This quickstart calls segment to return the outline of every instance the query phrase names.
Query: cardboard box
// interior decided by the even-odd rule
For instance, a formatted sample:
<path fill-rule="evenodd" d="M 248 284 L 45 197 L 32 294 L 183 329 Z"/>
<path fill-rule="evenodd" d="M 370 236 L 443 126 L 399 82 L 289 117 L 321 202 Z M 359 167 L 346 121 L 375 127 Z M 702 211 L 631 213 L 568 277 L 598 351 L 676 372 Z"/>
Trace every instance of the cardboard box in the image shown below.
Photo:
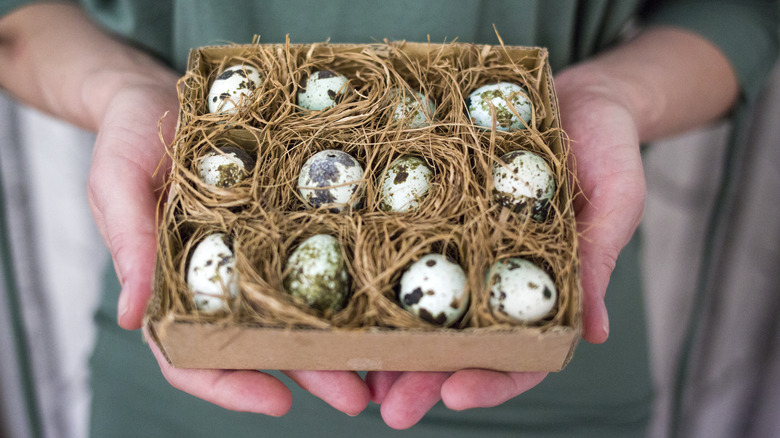
<path fill-rule="evenodd" d="M 180 301 L 186 293 L 180 282 L 174 286 L 169 279 L 184 275 L 186 262 L 185 233 L 166 223 L 162 224 L 154 296 L 147 309 L 146 325 L 152 337 L 172 365 L 187 368 L 452 371 L 465 368 L 481 368 L 505 371 L 559 371 L 569 362 L 581 333 L 581 302 L 576 237 L 568 178 L 563 178 L 557 213 L 565 219 L 565 230 L 560 237 L 565 253 L 557 255 L 564 267 L 554 274 L 559 290 L 559 307 L 552 322 L 528 326 L 501 324 L 485 327 L 437 328 L 418 325 L 404 327 L 381 325 L 362 327 L 337 324 L 312 316 L 313 324 L 259 321 L 241 317 L 213 318 L 199 315 Z M 370 59 L 402 59 L 424 69 L 433 58 L 457 57 L 459 69 L 468 69 L 471 62 L 482 62 L 486 59 L 510 69 L 523 69 L 534 78 L 534 95 L 541 106 L 535 128 L 544 135 L 526 141 L 538 143 L 540 137 L 562 166 L 562 175 L 570 175 L 566 165 L 566 152 L 546 48 L 479 46 L 465 44 L 430 44 L 401 42 L 370 45 L 236 45 L 199 48 L 191 52 L 187 74 L 182 82 L 182 109 L 179 115 L 179 131 L 201 123 L 208 80 L 230 60 L 241 60 L 263 51 L 263 59 L 281 72 L 272 80 L 290 84 L 290 75 L 314 56 L 337 59 L 339 55 L 352 54 Z M 181 194 L 193 189 L 172 179 L 165 213 L 188 217 L 187 203 L 181 201 Z M 228 121 L 215 124 L 232 141 L 242 144 L 256 142 L 263 135 L 242 131 L 232 132 Z M 193 141 L 193 135 L 177 136 L 173 150 L 181 153 Z M 371 284 L 354 287 L 382 291 L 386 296 L 393 286 Z M 181 165 L 174 164 L 173 173 L 182 172 L 191 159 L 180 155 Z M 499 134 L 486 131 L 475 135 L 492 143 Z M 261 123 L 261 129 L 281 129 L 284 119 L 275 123 Z M 278 294 L 277 281 L 257 287 Z M 295 93 L 265 90 L 290 99 Z M 496 215 L 495 221 L 506 221 L 508 210 Z M 264 114 L 284 113 L 284 108 L 276 107 Z M 237 196 L 234 205 L 239 205 L 246 196 Z M 484 274 L 471 269 L 472 275 L 484 278 Z M 281 210 L 296 207 L 290 203 Z"/>

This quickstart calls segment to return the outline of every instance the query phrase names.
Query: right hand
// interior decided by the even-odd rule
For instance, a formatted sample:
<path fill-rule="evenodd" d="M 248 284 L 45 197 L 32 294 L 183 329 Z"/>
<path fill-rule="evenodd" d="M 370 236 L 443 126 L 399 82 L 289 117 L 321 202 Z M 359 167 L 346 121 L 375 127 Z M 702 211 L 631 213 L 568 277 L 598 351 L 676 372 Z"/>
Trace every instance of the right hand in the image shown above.
<path fill-rule="evenodd" d="M 88 189 L 89 200 L 95 220 L 112 256 L 115 269 L 122 287 L 118 309 L 118 323 L 125 329 L 134 330 L 141 327 L 147 302 L 151 296 L 157 241 L 156 217 L 158 201 L 170 168 L 158 130 L 158 121 L 163 117 L 160 127 L 164 141 L 169 144 L 173 138 L 177 113 L 176 76 L 171 72 L 162 83 L 150 83 L 146 80 L 121 85 L 109 99 L 102 118 L 94 151 Z M 171 366 L 145 331 L 145 336 L 165 378 L 176 388 L 228 409 L 280 416 L 290 409 L 292 398 L 290 391 L 281 381 L 267 374 L 250 370 L 212 370 L 178 369 Z M 369 400 L 368 387 L 356 373 L 345 371 L 285 371 L 287 375 L 300 386 L 344 413 L 355 416 L 365 408 Z"/>

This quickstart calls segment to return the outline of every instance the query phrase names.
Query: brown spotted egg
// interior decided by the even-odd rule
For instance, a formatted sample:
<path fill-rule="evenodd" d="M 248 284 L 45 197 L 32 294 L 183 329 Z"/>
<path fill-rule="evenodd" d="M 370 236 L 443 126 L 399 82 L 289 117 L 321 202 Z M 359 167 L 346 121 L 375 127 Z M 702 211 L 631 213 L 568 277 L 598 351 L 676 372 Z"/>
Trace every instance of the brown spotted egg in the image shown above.
<path fill-rule="evenodd" d="M 543 221 L 547 219 L 550 208 L 550 203 L 555 193 L 556 187 L 555 176 L 546 161 L 534 152 L 518 150 L 507 153 L 500 158 L 500 162 L 496 162 L 493 167 L 493 197 L 496 202 L 520 214 L 530 214 L 532 218 L 538 221 Z"/>
<path fill-rule="evenodd" d="M 530 100 L 526 97 L 527 92 L 521 85 L 505 82 L 500 82 L 482 86 L 473 91 L 466 100 L 466 104 L 470 118 L 476 126 L 487 129 L 492 129 L 493 121 L 492 108 L 495 108 L 496 122 L 496 130 L 509 131 L 523 129 L 531 122 L 533 109 Z M 514 112 L 509 108 L 507 101 L 512 105 Z"/>
<path fill-rule="evenodd" d="M 335 214 L 349 207 L 356 208 L 362 200 L 364 184 L 362 183 L 363 169 L 359 162 L 352 156 L 342 151 L 336 150 L 323 150 L 310 157 L 303 165 L 298 180 L 298 188 L 307 208 L 326 208 Z"/>
<path fill-rule="evenodd" d="M 349 85 L 349 81 L 347 77 L 329 70 L 320 70 L 312 73 L 306 80 L 297 94 L 297 101 L 300 108 L 307 111 L 322 111 L 333 107 L 342 101 L 350 89 Z"/>
<path fill-rule="evenodd" d="M 410 266 L 402 275 L 400 282 L 399 301 L 403 308 L 422 319 L 433 324 L 447 327 L 453 324 L 465 313 L 470 300 L 466 288 L 466 275 L 461 267 L 440 254 L 428 254 Z"/>
<path fill-rule="evenodd" d="M 322 314 L 329 314 L 342 309 L 349 293 L 349 277 L 340 244 L 335 237 L 325 234 L 317 234 L 307 239 L 298 246 L 289 257 L 286 264 L 287 275 L 283 278 L 283 285 L 286 292 Z"/>
<path fill-rule="evenodd" d="M 430 188 L 433 172 L 422 159 L 414 156 L 402 156 L 389 165 L 380 190 L 380 207 L 383 211 L 394 212 L 404 212 L 416 210 L 419 206 Z"/>
<path fill-rule="evenodd" d="M 490 286 L 490 295 L 489 304 L 493 314 L 499 317 L 505 317 L 517 322 L 535 322 L 549 315 L 555 306 L 557 294 L 554 282 L 545 271 L 530 261 L 520 258 L 510 258 L 495 263 L 491 268 L 488 275 L 488 282 Z"/>
<path fill-rule="evenodd" d="M 225 69 L 214 81 L 212 84 L 207 98 L 208 102 L 208 109 L 210 113 L 227 113 L 231 114 L 237 112 L 237 105 L 248 103 L 252 94 L 261 82 L 261 75 L 256 67 L 248 65 L 236 65 Z"/>
<path fill-rule="evenodd" d="M 429 126 L 434 119 L 434 115 L 436 107 L 433 101 L 421 93 L 403 89 L 391 89 L 389 94 L 393 102 L 397 102 L 393 108 L 391 116 L 391 121 L 396 122 L 403 122 L 407 127 L 414 128 Z"/>
<path fill-rule="evenodd" d="M 191 255 L 188 266 L 186 279 L 189 293 L 197 310 L 206 314 L 210 314 L 229 310 L 232 302 L 238 294 L 238 283 L 235 257 L 227 241 L 226 235 L 222 233 L 215 233 L 208 236 L 198 243 Z"/>
<path fill-rule="evenodd" d="M 238 183 L 249 175 L 255 164 L 255 160 L 243 149 L 230 146 L 221 148 L 217 151 L 211 152 L 202 159 L 199 165 L 199 173 L 202 180 L 207 184 L 222 188 L 230 187 Z"/>

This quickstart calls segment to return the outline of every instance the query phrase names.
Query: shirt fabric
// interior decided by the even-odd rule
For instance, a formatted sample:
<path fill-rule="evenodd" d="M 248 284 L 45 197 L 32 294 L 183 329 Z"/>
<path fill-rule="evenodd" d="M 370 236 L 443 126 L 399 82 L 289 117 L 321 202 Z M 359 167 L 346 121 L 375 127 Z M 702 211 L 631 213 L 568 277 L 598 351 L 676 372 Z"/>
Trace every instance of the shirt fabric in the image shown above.
<path fill-rule="evenodd" d="M 496 42 L 493 24 L 507 44 L 547 46 L 554 71 L 587 57 L 614 44 L 621 31 L 635 19 L 639 24 L 673 26 L 691 31 L 709 40 L 725 54 L 734 68 L 746 97 L 753 98 L 759 91 L 774 63 L 778 47 L 777 35 L 778 13 L 776 2 L 768 0 L 481 0 L 409 0 L 381 1 L 377 0 L 333 1 L 303 0 L 236 0 L 229 3 L 197 0 L 70 0 L 80 3 L 102 25 L 161 58 L 183 72 L 188 52 L 192 48 L 213 44 L 250 42 L 256 33 L 263 43 L 283 42 L 288 34 L 293 42 L 313 42 L 324 41 L 358 43 L 385 39 L 415 41 L 444 42 L 458 37 L 458 41 L 491 44 Z M 20 6 L 46 0 L 0 0 L 0 16 Z"/>
<path fill-rule="evenodd" d="M 505 44 L 547 46 L 554 72 L 617 43 L 623 30 L 634 23 L 683 27 L 710 40 L 729 58 L 738 76 L 745 100 L 753 99 L 772 65 L 777 50 L 775 6 L 770 2 L 720 1 L 487 1 L 338 1 L 320 2 L 311 0 L 210 2 L 201 0 L 84 0 L 80 3 L 101 25 L 182 71 L 190 48 L 214 44 L 250 42 L 256 33 L 264 43 L 283 42 L 287 34 L 294 43 L 323 41 L 357 43 L 387 39 L 412 41 L 496 43 L 494 24 Z M 612 333 L 607 344 L 596 346 L 581 342 L 571 363 L 563 372 L 551 374 L 540 386 L 498 407 L 454 413 L 439 404 L 415 428 L 396 434 L 381 422 L 377 406 L 372 405 L 357 418 L 349 418 L 299 389 L 294 390 L 293 412 L 281 419 L 226 411 L 173 389 L 164 381 L 147 347 L 140 342 L 138 334 L 117 329 L 115 314 L 119 288 L 113 273 L 107 275 L 106 294 L 96 318 L 100 331 L 93 362 L 93 407 L 92 432 L 94 436 L 261 436 L 357 435 L 450 436 L 642 436 L 649 416 L 652 397 L 638 260 L 638 243 L 635 238 L 622 252 L 607 294 Z M 6 0 L 0 3 L 0 15 L 27 1 Z"/>

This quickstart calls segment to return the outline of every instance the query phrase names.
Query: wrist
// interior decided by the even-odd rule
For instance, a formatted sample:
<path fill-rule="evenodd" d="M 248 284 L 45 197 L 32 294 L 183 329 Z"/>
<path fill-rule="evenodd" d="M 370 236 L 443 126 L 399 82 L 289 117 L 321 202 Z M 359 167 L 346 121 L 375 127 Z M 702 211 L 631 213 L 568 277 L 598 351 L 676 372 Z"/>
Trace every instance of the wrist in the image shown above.
<path fill-rule="evenodd" d="M 580 95 L 584 93 L 573 87 L 580 84 L 585 92 L 621 105 L 627 110 L 635 122 L 640 141 L 648 141 L 674 134 L 714 121 L 726 115 L 735 104 L 739 91 L 735 73 L 729 61 L 718 48 L 700 36 L 682 29 L 667 27 L 656 27 L 643 30 L 638 36 L 582 64 L 573 67 L 556 78 L 556 84 L 564 90 L 560 94 Z"/>
<path fill-rule="evenodd" d="M 0 19 L 0 85 L 21 101 L 42 111 L 89 130 L 96 131 L 100 125 L 108 104 L 119 91 L 127 87 L 169 87 L 174 96 L 177 75 L 152 57 L 123 43 L 94 24 L 75 3 L 33 3 L 22 7 Z"/>
<path fill-rule="evenodd" d="M 88 129 L 94 131 L 98 130 L 106 113 L 107 108 L 120 92 L 124 90 L 143 90 L 163 96 L 176 96 L 176 84 L 178 77 L 173 71 L 151 60 L 142 59 L 146 56 L 138 56 L 125 59 L 125 68 L 109 63 L 104 67 L 96 69 L 83 76 L 80 88 L 79 105 L 85 116 L 84 123 Z"/>
<path fill-rule="evenodd" d="M 556 76 L 556 88 L 561 108 L 567 112 L 576 111 L 582 107 L 587 107 L 595 102 L 612 104 L 621 107 L 630 115 L 634 122 L 639 140 L 643 141 L 652 137 L 657 130 L 657 126 L 663 115 L 665 105 L 663 94 L 654 92 L 652 86 L 628 74 L 600 64 L 598 60 L 594 60 L 568 68 Z"/>

